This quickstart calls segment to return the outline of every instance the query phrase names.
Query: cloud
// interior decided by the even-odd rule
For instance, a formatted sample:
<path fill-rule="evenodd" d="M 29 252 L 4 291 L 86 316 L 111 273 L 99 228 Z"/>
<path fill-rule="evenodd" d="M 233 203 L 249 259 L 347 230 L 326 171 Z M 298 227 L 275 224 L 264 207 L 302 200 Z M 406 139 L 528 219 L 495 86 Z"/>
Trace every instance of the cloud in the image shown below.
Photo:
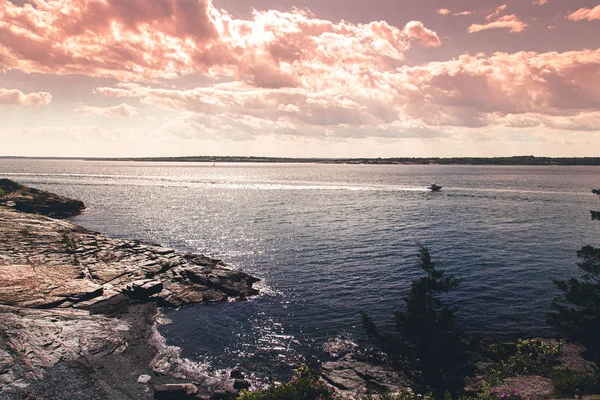
<path fill-rule="evenodd" d="M 465 16 L 470 15 L 474 13 L 474 11 L 469 11 L 467 10 L 459 12 L 453 12 L 450 10 L 445 8 L 441 8 L 437 10 L 438 14 L 445 15 L 461 16 Z"/>
<path fill-rule="evenodd" d="M 26 105 L 30 105 L 37 106 L 50 104 L 52 97 L 50 93 L 44 92 L 37 92 L 25 94 L 21 91 L 17 89 L 8 89 L 0 88 L 0 104 Z"/>
<path fill-rule="evenodd" d="M 145 106 L 175 113 L 186 113 L 196 128 L 211 121 L 214 130 L 221 126 L 243 128 L 258 135 L 262 132 L 289 136 L 346 137 L 354 130 L 356 137 L 403 137 L 411 135 L 447 135 L 455 129 L 467 129 L 494 126 L 526 129 L 541 126 L 562 130 L 600 130 L 597 114 L 600 107 L 600 49 L 559 53 L 555 52 L 543 53 L 528 52 L 463 55 L 454 60 L 378 70 L 337 71 L 324 79 L 308 69 L 299 86 L 261 88 L 242 81 L 223 83 L 187 90 L 158 88 L 146 85 L 122 84 L 115 87 L 98 87 L 94 93 L 111 97 L 135 99 Z"/>
<path fill-rule="evenodd" d="M 536 5 L 542 6 L 542 5 L 546 4 L 548 0 L 533 0 L 533 4 Z"/>
<path fill-rule="evenodd" d="M 507 7 L 506 3 L 502 5 L 498 6 L 493 12 L 485 17 L 485 18 L 487 21 L 491 20 L 496 17 L 500 15 Z"/>
<path fill-rule="evenodd" d="M 403 36 L 411 38 L 418 39 L 420 44 L 425 48 L 432 47 L 437 47 L 441 45 L 441 42 L 436 32 L 435 32 L 424 27 L 423 23 L 419 21 L 412 21 L 407 23 L 402 32 Z"/>
<path fill-rule="evenodd" d="M 269 11 L 254 11 L 250 19 L 236 19 L 223 10 L 216 9 L 210 0 L 157 0 L 150 3 L 142 0 L 69 0 L 53 1 L 35 0 L 20 6 L 6 0 L 0 0 L 0 64 L 4 69 L 53 74 L 83 74 L 88 76 L 117 78 L 122 81 L 148 82 L 160 79 L 170 79 L 196 72 L 211 77 L 227 77 L 270 88 L 299 86 L 303 83 L 297 80 L 298 72 L 343 66 L 352 69 L 359 65 L 379 69 L 401 64 L 414 38 L 424 47 L 440 46 L 440 40 L 436 33 L 417 21 L 410 21 L 402 30 L 383 21 L 355 25 L 344 21 L 336 23 L 316 18 L 306 10 L 293 9 L 289 12 Z"/>
<path fill-rule="evenodd" d="M 516 15 L 512 14 L 503 16 L 494 21 L 484 24 L 473 24 L 468 28 L 468 32 L 471 33 L 479 32 L 484 30 L 493 29 L 509 29 L 509 33 L 515 33 L 524 31 L 528 26 L 528 24 L 522 21 L 516 16 Z"/>
<path fill-rule="evenodd" d="M 83 113 L 86 115 L 98 115 L 105 116 L 130 118 L 138 113 L 134 107 L 132 107 L 125 103 L 123 103 L 117 106 L 105 107 L 106 108 L 91 106 L 81 105 L 76 107 L 74 111 Z"/>
<path fill-rule="evenodd" d="M 581 8 L 567 16 L 568 20 L 577 21 L 586 20 L 590 21 L 595 20 L 600 20 L 600 5 L 593 8 Z"/>

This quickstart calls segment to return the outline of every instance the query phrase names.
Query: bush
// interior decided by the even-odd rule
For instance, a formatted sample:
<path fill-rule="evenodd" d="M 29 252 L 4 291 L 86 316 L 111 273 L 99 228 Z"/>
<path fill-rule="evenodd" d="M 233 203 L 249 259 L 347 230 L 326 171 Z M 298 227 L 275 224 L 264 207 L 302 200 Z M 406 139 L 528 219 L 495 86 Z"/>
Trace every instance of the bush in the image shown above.
<path fill-rule="evenodd" d="M 559 342 L 555 347 L 543 342 L 539 339 L 530 339 L 528 340 L 519 340 L 516 347 L 516 352 L 505 360 L 501 361 L 501 366 L 504 378 L 525 375 L 538 375 L 548 377 L 561 365 L 562 343 Z"/>
<path fill-rule="evenodd" d="M 600 392 L 600 377 L 597 373 L 592 375 L 579 372 L 575 372 L 570 370 L 564 370 L 554 374 L 552 381 L 554 388 L 557 392 L 563 395 L 575 395 L 594 394 Z"/>
<path fill-rule="evenodd" d="M 334 389 L 326 385 L 324 382 L 320 381 L 318 376 L 310 371 L 308 367 L 304 366 L 295 371 L 294 375 L 290 381 L 278 386 L 274 384 L 263 390 L 249 391 L 243 390 L 237 400 L 324 400 L 336 398 Z"/>
<path fill-rule="evenodd" d="M 440 300 L 439 295 L 455 288 L 462 281 L 451 276 L 445 277 L 443 272 L 435 268 L 438 264 L 432 261 L 428 249 L 420 246 L 419 266 L 427 275 L 412 282 L 410 294 L 403 299 L 406 305 L 405 311 L 394 313 L 396 332 L 380 332 L 374 323 L 366 313 L 362 313 L 363 323 L 367 333 L 387 356 L 392 365 L 406 373 L 412 380 L 417 391 L 421 393 L 431 393 L 437 398 L 443 398 L 447 391 L 451 397 L 457 397 L 464 391 L 464 378 L 473 371 L 468 359 L 468 346 L 464 339 L 464 333 L 457 328 L 454 310 Z"/>

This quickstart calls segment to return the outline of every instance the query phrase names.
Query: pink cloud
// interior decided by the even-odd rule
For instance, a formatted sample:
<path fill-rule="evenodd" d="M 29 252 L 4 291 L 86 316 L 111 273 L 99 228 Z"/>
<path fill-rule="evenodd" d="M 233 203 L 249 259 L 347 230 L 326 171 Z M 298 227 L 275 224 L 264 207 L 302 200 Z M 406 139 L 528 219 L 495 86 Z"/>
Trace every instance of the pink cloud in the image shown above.
<path fill-rule="evenodd" d="M 103 107 L 98 107 L 82 105 L 76 107 L 75 111 L 83 113 L 86 115 L 95 115 L 130 118 L 138 113 L 134 107 L 132 107 L 125 103 L 116 106 L 101 108 Z"/>
<path fill-rule="evenodd" d="M 445 8 L 441 8 L 437 10 L 438 14 L 445 15 L 461 16 L 465 16 L 470 15 L 474 13 L 473 11 L 469 11 L 467 10 L 459 12 L 453 12 L 450 10 Z"/>
<path fill-rule="evenodd" d="M 407 23 L 402 32 L 404 36 L 411 38 L 418 39 L 421 46 L 428 48 L 429 47 L 437 47 L 441 45 L 441 42 L 436 32 L 433 31 L 424 27 L 423 23 L 419 21 L 412 21 Z"/>
<path fill-rule="evenodd" d="M 581 8 L 574 12 L 570 14 L 567 18 L 574 21 L 589 20 L 587 21 L 596 20 L 600 20 L 600 5 L 593 8 Z"/>
<path fill-rule="evenodd" d="M 52 97 L 50 93 L 44 92 L 37 92 L 25 94 L 21 91 L 17 89 L 8 89 L 0 88 L 0 104 L 26 105 L 30 105 L 37 106 L 50 104 Z"/>
<path fill-rule="evenodd" d="M 502 5 L 498 6 L 493 12 L 485 17 L 485 19 L 489 21 L 490 20 L 500 15 L 507 7 L 506 3 Z"/>
<path fill-rule="evenodd" d="M 533 0 L 533 4 L 535 5 L 539 5 L 540 6 L 546 4 L 548 0 Z"/>
<path fill-rule="evenodd" d="M 465 55 L 450 61 L 372 71 L 339 71 L 324 78 L 307 68 L 303 73 L 305 77 L 294 87 L 258 88 L 244 82 L 234 82 L 187 90 L 153 88 L 149 86 L 133 85 L 96 89 L 96 93 L 114 97 L 128 97 L 139 100 L 143 105 L 181 112 L 188 112 L 202 120 L 208 118 L 218 119 L 225 115 L 231 125 L 240 120 L 242 124 L 259 120 L 270 128 L 287 126 L 286 131 L 289 135 L 313 131 L 323 135 L 323 128 L 337 133 L 342 127 L 356 129 L 359 135 L 379 135 L 411 129 L 429 132 L 457 127 L 468 128 L 491 126 L 527 128 L 539 126 L 563 130 L 600 130 L 600 125 L 594 125 L 600 106 L 600 49 L 558 53 L 554 52 L 538 54 L 531 52 Z M 294 133 L 293 126 L 303 131 Z"/>
<path fill-rule="evenodd" d="M 512 33 L 523 32 L 528 26 L 528 24 L 522 21 L 516 16 L 516 15 L 512 14 L 503 16 L 494 21 L 484 24 L 473 24 L 468 28 L 468 32 L 471 33 L 479 32 L 484 30 L 493 29 L 509 29 L 509 32 Z"/>
<path fill-rule="evenodd" d="M 316 18 L 307 11 L 295 9 L 289 12 L 255 11 L 250 19 L 235 19 L 225 11 L 216 9 L 210 0 L 158 0 L 150 3 L 140 0 L 66 0 L 51 2 L 33 0 L 33 5 L 18 6 L 7 0 L 0 0 L 0 65 L 7 69 L 54 74 L 83 74 L 91 76 L 113 77 L 120 80 L 147 81 L 176 77 L 196 72 L 212 76 L 227 76 L 267 87 L 281 87 L 299 85 L 296 72 L 309 68 L 316 70 L 335 65 L 344 65 L 353 68 L 358 64 L 372 68 L 386 68 L 392 63 L 401 63 L 414 38 L 424 47 L 440 46 L 438 35 L 415 20 L 401 29 L 382 21 L 365 24 L 337 23 Z"/>

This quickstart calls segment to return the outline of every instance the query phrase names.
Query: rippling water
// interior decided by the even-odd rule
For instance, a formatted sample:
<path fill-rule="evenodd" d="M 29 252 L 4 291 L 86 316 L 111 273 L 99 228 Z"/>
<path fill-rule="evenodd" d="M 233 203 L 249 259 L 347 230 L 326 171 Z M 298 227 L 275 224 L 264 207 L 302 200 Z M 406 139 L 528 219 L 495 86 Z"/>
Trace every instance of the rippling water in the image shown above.
<path fill-rule="evenodd" d="M 550 278 L 578 275 L 575 251 L 583 245 L 597 242 L 598 233 L 589 216 L 589 210 L 598 208 L 590 189 L 598 186 L 599 167 L 567 167 L 385 166 L 293 164 L 244 164 L 142 163 L 29 160 L 0 160 L 0 176 L 83 200 L 89 208 L 73 222 L 112 236 L 150 240 L 182 250 L 210 254 L 263 279 L 263 295 L 249 302 L 196 306 L 166 313 L 175 322 L 161 330 L 170 343 L 181 347 L 185 356 L 195 360 L 211 360 L 218 368 L 239 365 L 257 371 L 269 371 L 298 359 L 323 357 L 323 344 L 336 337 L 364 340 L 358 311 L 367 311 L 383 324 L 391 322 L 391 311 L 398 309 L 411 281 L 420 274 L 415 265 L 418 242 L 427 246 L 445 270 L 466 280 L 448 299 L 459 309 L 460 323 L 471 332 L 506 335 L 534 335 L 547 333 L 543 320 L 555 292 Z M 433 181 L 445 186 L 441 192 L 432 193 L 422 189 Z"/>

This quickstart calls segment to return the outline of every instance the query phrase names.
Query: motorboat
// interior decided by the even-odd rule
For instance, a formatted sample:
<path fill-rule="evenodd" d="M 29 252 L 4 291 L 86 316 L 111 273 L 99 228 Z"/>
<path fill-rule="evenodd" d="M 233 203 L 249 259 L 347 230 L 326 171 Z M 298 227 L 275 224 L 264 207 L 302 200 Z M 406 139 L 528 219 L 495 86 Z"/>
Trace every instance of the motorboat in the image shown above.
<path fill-rule="evenodd" d="M 435 192 L 436 191 L 438 191 L 442 189 L 442 186 L 440 186 L 434 183 L 432 183 L 428 189 Z"/>

